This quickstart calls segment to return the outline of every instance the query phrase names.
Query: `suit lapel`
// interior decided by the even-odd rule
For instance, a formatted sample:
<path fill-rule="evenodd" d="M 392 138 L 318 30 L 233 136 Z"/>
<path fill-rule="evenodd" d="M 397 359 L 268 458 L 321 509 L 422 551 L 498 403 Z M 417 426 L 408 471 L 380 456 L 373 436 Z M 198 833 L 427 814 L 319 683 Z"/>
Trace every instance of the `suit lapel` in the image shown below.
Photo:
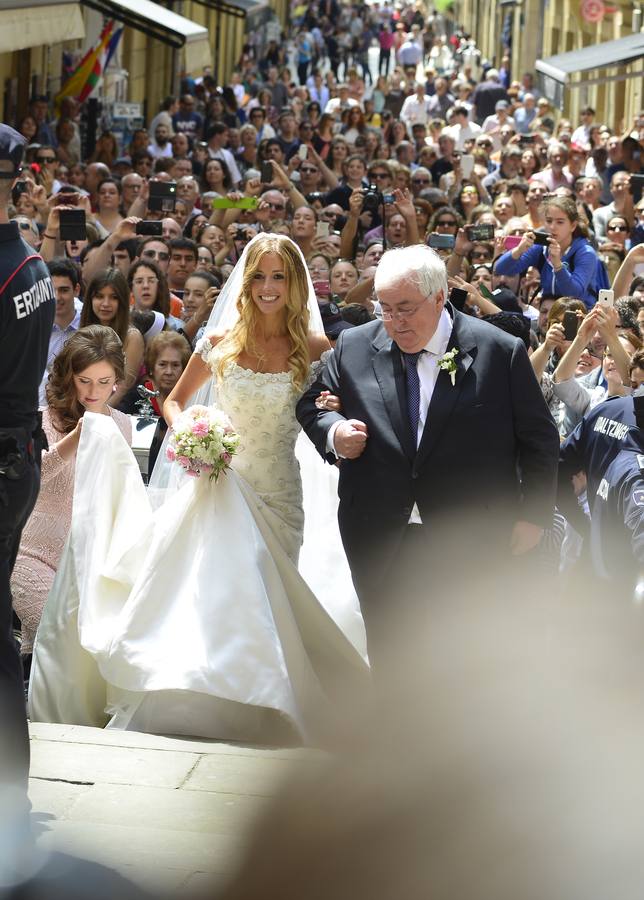
<path fill-rule="evenodd" d="M 464 378 L 473 361 L 476 350 L 476 342 L 467 321 L 467 317 L 451 308 L 447 309 L 453 317 L 453 328 L 447 348 L 447 352 L 455 347 L 459 350 L 456 359 L 457 369 L 454 386 L 448 372 L 441 370 L 438 375 L 432 397 L 427 418 L 414 464 L 417 471 L 426 461 L 435 447 L 452 413 L 461 392 Z"/>
<path fill-rule="evenodd" d="M 376 352 L 373 358 L 373 366 L 375 375 L 378 382 L 392 427 L 401 446 L 410 460 L 414 460 L 415 452 L 415 443 L 412 437 L 407 410 L 405 382 L 401 359 L 399 350 L 383 329 L 373 342 Z"/>

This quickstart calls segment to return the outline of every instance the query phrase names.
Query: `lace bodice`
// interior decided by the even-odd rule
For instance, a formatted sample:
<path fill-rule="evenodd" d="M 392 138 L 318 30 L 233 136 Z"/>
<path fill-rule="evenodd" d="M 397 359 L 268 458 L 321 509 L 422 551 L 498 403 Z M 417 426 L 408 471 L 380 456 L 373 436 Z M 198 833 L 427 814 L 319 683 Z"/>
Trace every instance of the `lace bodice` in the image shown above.
<path fill-rule="evenodd" d="M 295 456 L 295 443 L 300 430 L 295 414 L 295 408 L 300 395 L 294 387 L 291 372 L 258 373 L 230 362 L 217 384 L 215 404 L 227 414 L 241 439 L 239 451 L 233 459 L 232 467 L 252 488 L 277 517 L 275 524 L 283 545 L 290 556 L 296 557 L 301 543 L 303 527 L 302 494 L 299 465 Z M 198 341 L 196 350 L 215 374 L 219 357 L 217 347 L 212 348 L 208 337 Z M 329 351 L 312 364 L 305 388 L 315 380 L 328 358 Z"/>

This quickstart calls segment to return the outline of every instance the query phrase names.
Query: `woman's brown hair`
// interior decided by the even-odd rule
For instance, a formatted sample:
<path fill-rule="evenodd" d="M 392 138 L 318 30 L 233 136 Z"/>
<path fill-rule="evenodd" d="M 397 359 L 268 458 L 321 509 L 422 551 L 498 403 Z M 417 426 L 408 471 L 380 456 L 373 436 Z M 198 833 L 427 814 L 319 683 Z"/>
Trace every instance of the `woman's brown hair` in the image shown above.
<path fill-rule="evenodd" d="M 93 324 L 81 328 L 70 337 L 59 354 L 55 357 L 46 387 L 46 397 L 52 420 L 57 430 L 65 435 L 74 429 L 85 410 L 78 401 L 73 376 L 79 374 L 95 363 L 106 362 L 113 367 L 117 382 L 125 380 L 125 359 L 121 340 L 113 328 L 97 324 Z"/>
<path fill-rule="evenodd" d="M 554 195 L 543 201 L 540 209 L 544 212 L 550 207 L 554 207 L 566 215 L 570 222 L 576 226 L 573 234 L 573 238 L 580 237 L 589 238 L 589 231 L 585 223 L 581 221 L 576 202 L 571 197 L 562 197 Z"/>
<path fill-rule="evenodd" d="M 146 369 L 150 377 L 152 377 L 154 367 L 159 357 L 163 351 L 169 348 L 177 349 L 181 357 L 182 371 L 186 367 L 191 355 L 191 347 L 185 338 L 176 332 L 172 331 L 163 331 L 150 340 L 146 346 L 145 357 L 145 363 Z"/>
<path fill-rule="evenodd" d="M 118 308 L 114 319 L 110 324 L 124 344 L 127 337 L 130 319 L 129 291 L 127 281 L 119 269 L 109 268 L 94 277 L 89 284 L 83 304 L 80 323 L 82 328 L 91 325 L 97 325 L 101 324 L 93 309 L 93 300 L 97 293 L 107 287 L 111 287 L 118 299 Z"/>

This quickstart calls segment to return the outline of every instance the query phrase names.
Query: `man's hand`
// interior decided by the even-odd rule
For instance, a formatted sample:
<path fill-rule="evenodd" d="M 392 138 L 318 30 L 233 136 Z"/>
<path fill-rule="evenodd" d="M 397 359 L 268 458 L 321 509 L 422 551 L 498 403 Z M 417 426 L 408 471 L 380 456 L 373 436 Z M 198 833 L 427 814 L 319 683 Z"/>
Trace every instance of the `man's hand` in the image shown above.
<path fill-rule="evenodd" d="M 534 549 L 539 543 L 544 532 L 544 528 L 525 521 L 517 521 L 514 525 L 511 538 L 510 547 L 512 556 L 520 556 Z"/>
<path fill-rule="evenodd" d="M 365 424 L 358 420 L 351 419 L 340 423 L 335 432 L 334 437 L 334 446 L 338 455 L 347 459 L 357 459 L 363 452 L 365 448 L 367 439 L 367 428 Z"/>

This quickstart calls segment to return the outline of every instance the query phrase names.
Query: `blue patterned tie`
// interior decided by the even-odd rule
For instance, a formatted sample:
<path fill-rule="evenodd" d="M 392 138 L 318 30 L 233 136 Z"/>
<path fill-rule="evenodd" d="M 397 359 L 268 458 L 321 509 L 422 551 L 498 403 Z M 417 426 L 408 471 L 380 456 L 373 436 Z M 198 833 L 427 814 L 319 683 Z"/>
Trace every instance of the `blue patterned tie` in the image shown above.
<path fill-rule="evenodd" d="M 406 365 L 407 402 L 409 419 L 415 446 L 417 442 L 417 437 L 420 414 L 420 380 L 417 368 L 418 361 L 421 355 L 426 351 L 422 350 L 415 353 L 403 353 Z"/>

